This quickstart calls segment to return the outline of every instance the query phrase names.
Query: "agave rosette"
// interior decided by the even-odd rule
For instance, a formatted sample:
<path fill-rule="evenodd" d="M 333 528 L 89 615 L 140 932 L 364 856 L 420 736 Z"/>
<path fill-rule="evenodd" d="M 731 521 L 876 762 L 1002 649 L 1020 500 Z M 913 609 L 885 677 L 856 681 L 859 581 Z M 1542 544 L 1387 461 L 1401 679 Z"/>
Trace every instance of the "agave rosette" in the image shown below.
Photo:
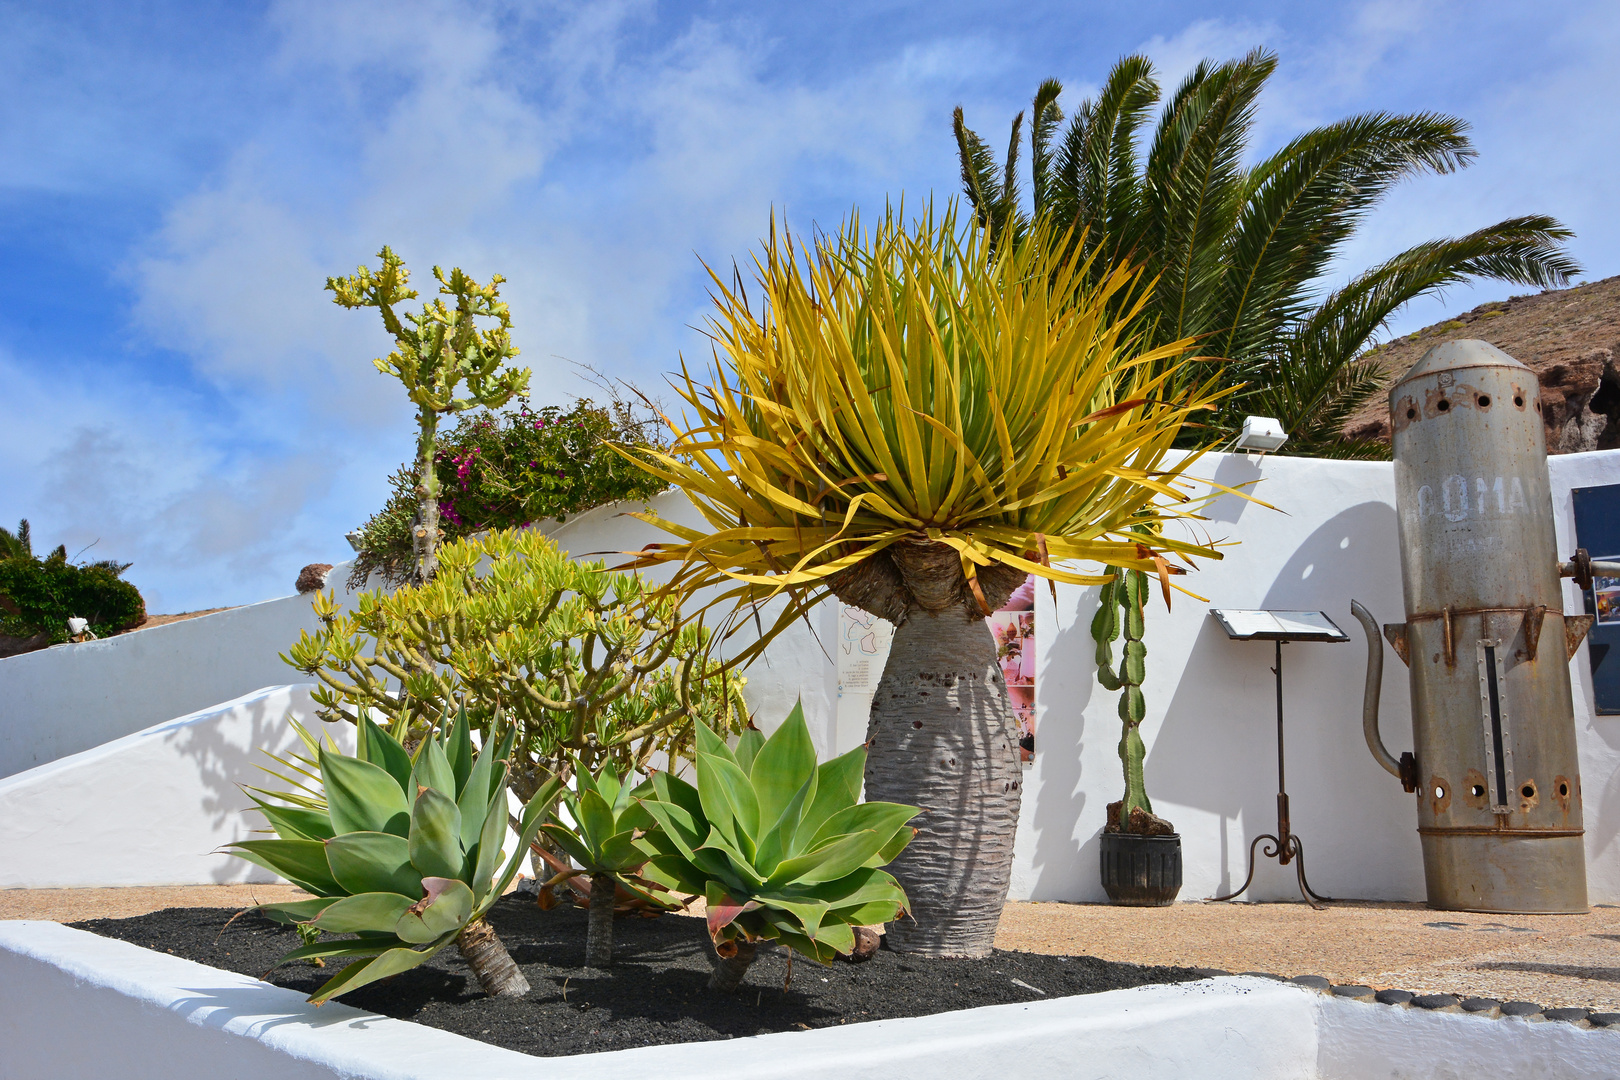
<path fill-rule="evenodd" d="M 660 827 L 638 841 L 651 857 L 641 873 L 668 888 L 705 897 L 708 931 L 722 957 L 731 954 L 737 941 L 775 940 L 822 962 L 854 948 L 853 927 L 888 922 L 904 913 L 909 903 L 901 886 L 882 868 L 904 848 L 916 831 L 907 824 L 918 809 L 886 802 L 858 802 L 865 759 L 864 747 L 819 765 L 799 706 L 768 740 L 753 728 L 743 734 L 734 751 L 713 733 L 699 726 L 695 787 L 664 771 L 650 777 L 651 795 L 641 802 Z"/>
<path fill-rule="evenodd" d="M 501 850 L 508 826 L 507 763 L 514 742 L 512 729 L 481 751 L 474 748 L 464 711 L 440 737 L 424 739 L 413 759 L 394 736 L 362 715 L 357 724 L 357 755 L 345 755 L 329 744 L 314 746 L 320 793 L 286 796 L 254 789 L 249 792 L 277 836 L 227 845 L 237 856 L 264 867 L 314 895 L 313 899 L 260 906 L 255 910 L 277 922 L 354 938 L 317 941 L 286 953 L 276 966 L 300 959 L 355 959 L 309 997 L 315 1003 L 420 965 L 484 915 L 510 884 L 560 785 L 556 780 L 543 785 L 523 808 L 518 849 L 501 865 Z"/>

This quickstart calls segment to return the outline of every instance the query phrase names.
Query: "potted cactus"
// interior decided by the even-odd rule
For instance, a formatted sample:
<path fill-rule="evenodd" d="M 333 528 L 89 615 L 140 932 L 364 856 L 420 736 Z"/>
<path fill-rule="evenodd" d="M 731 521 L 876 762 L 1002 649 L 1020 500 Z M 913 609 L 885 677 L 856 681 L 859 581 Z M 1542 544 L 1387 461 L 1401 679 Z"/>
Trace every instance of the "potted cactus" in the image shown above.
<path fill-rule="evenodd" d="M 306 943 L 282 956 L 277 966 L 299 959 L 354 958 L 309 998 L 314 1004 L 420 965 L 453 940 L 487 994 L 522 997 L 530 987 L 484 916 L 517 874 L 521 858 L 562 786 L 555 778 L 542 785 L 523 808 L 518 846 L 502 866 L 501 849 L 508 826 L 507 767 L 515 731 L 511 728 L 480 752 L 473 746 L 464 710 L 450 729 L 421 741 L 413 759 L 396 738 L 363 715 L 358 719 L 357 754 L 351 757 L 307 737 L 321 787 L 302 794 L 249 790 L 277 837 L 228 844 L 235 855 L 271 870 L 314 895 L 314 899 L 258 906 L 255 910 L 279 923 L 296 925 Z M 320 941 L 320 933 L 359 934 L 356 938 Z"/>
<path fill-rule="evenodd" d="M 705 897 L 708 932 L 716 954 L 709 988 L 732 993 L 740 984 L 761 943 L 776 941 L 821 963 L 856 950 L 855 928 L 897 920 L 909 907 L 905 891 L 883 867 L 901 851 L 917 831 L 907 824 L 919 810 L 886 802 L 858 802 L 866 756 L 863 746 L 819 766 L 801 708 L 797 706 L 768 741 L 755 728 L 744 732 L 735 751 L 704 725 L 697 726 L 696 787 L 665 771 L 651 776 L 652 795 L 642 803 L 660 827 L 639 841 L 651 857 L 642 873 L 663 886 Z"/>
<path fill-rule="evenodd" d="M 1091 630 L 1096 645 L 1097 679 L 1107 690 L 1120 692 L 1119 704 L 1122 732 L 1118 750 L 1126 782 L 1122 799 L 1107 806 L 1107 820 L 1101 838 L 1100 866 L 1103 888 L 1113 903 L 1130 906 L 1162 906 L 1173 902 L 1183 881 L 1180 840 L 1171 823 L 1155 815 L 1145 789 L 1144 773 L 1145 745 L 1138 730 L 1147 713 L 1141 686 L 1145 677 L 1144 610 L 1150 586 L 1146 573 L 1115 567 L 1114 576 L 1102 589 Z M 1124 642 L 1118 669 L 1113 666 L 1112 643 L 1123 635 Z"/>

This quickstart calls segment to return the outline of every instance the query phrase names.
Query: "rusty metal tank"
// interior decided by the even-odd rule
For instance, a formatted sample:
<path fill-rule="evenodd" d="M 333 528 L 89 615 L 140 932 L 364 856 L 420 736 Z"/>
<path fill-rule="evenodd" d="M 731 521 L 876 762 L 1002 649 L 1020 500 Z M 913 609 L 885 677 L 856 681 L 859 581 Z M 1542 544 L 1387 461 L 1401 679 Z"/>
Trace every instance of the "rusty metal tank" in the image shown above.
<path fill-rule="evenodd" d="M 1390 391 L 1398 523 L 1406 620 L 1383 627 L 1386 638 L 1409 669 L 1414 751 L 1398 763 L 1384 749 L 1376 731 L 1376 685 L 1369 670 L 1368 740 L 1376 758 L 1415 791 L 1429 905 L 1444 910 L 1525 913 L 1566 913 L 1587 911 L 1581 792 L 1568 661 L 1591 620 L 1564 615 L 1538 383 L 1533 371 L 1485 341 L 1459 339 L 1430 350 Z M 1355 613 L 1369 630 L 1370 660 L 1382 654 L 1370 615 L 1357 603 Z"/>

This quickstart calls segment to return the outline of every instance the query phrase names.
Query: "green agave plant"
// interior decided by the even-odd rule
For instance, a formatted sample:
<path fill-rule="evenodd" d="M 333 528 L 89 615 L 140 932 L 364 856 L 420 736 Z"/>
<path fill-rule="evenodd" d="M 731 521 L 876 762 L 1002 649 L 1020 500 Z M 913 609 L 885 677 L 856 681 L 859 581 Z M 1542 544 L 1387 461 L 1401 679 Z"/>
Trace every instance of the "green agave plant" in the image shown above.
<path fill-rule="evenodd" d="M 637 873 L 648 860 L 648 854 L 636 842 L 658 826 L 640 798 L 654 794 L 647 782 L 634 789 L 610 763 L 595 777 L 582 770 L 576 772 L 576 790 L 562 792 L 561 804 L 574 824 L 571 828 L 557 815 L 540 826 L 541 832 L 581 867 L 558 873 L 544 884 L 552 886 L 581 875 L 590 877 L 589 913 L 586 952 L 586 967 L 607 968 L 612 963 L 613 920 L 620 887 L 646 902 L 653 909 L 670 909 L 679 906 L 662 887 L 647 882 Z"/>
<path fill-rule="evenodd" d="M 320 791 L 286 794 L 248 789 L 277 836 L 228 845 L 235 855 L 267 868 L 314 895 L 314 899 L 260 906 L 255 910 L 280 923 L 297 925 L 306 940 L 313 930 L 358 937 L 309 943 L 282 956 L 276 966 L 300 959 L 355 958 L 308 999 L 318 1005 L 337 995 L 418 966 L 453 940 L 488 994 L 521 997 L 530 987 L 484 916 L 515 877 L 523 855 L 558 793 L 561 781 L 548 781 L 530 799 L 522 811 L 519 846 L 503 867 L 499 861 L 508 823 L 507 768 L 515 732 L 512 727 L 481 751 L 474 749 L 464 709 L 453 726 L 439 737 L 423 739 L 412 758 L 397 738 L 362 715 L 357 726 L 357 755 L 348 757 L 330 744 L 312 746 Z"/>
<path fill-rule="evenodd" d="M 908 910 L 908 900 L 901 886 L 883 869 L 916 834 L 907 823 L 919 809 L 887 802 L 858 802 L 866 754 L 864 746 L 818 766 L 801 707 L 797 706 L 768 741 L 755 729 L 746 730 L 734 751 L 705 726 L 697 728 L 696 787 L 664 771 L 649 778 L 654 795 L 641 802 L 660 827 L 638 841 L 650 856 L 644 876 L 669 888 L 705 897 L 708 931 L 719 957 L 709 987 L 730 992 L 739 985 L 760 941 L 777 941 L 822 963 L 855 949 L 854 927 L 889 922 Z"/>

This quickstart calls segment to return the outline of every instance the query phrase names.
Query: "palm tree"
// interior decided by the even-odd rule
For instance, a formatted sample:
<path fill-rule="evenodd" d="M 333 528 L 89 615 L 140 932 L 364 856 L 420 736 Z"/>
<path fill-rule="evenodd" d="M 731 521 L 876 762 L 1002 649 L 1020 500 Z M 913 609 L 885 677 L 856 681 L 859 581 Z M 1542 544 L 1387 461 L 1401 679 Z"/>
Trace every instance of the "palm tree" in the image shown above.
<path fill-rule="evenodd" d="M 634 552 L 635 565 L 676 564 L 672 588 L 698 590 L 747 614 L 773 598 L 784 599 L 740 662 L 829 593 L 895 624 L 892 649 L 872 703 L 865 780 L 867 798 L 921 807 L 917 836 L 890 867 L 910 898 L 912 917 L 889 927 L 893 948 L 935 955 L 988 954 L 1007 892 L 1021 796 L 1018 733 L 985 618 L 1031 574 L 1085 586 L 1110 579 L 1074 566 L 1122 566 L 1159 576 L 1168 600 L 1172 557 L 1220 557 L 1211 547 L 1164 536 L 1162 522 L 1197 511 L 1178 481 L 1193 459 L 1167 453 L 1188 414 L 1210 408 L 1218 392 L 1187 379 L 1172 389 L 1185 340 L 1148 348 L 1134 328 L 1144 298 L 1140 275 L 1125 269 L 1093 275 L 1045 236 L 1045 224 L 991 252 L 985 229 L 959 227 L 953 212 L 904 225 L 893 212 L 868 235 L 855 223 L 805 253 L 773 232 L 758 260 L 755 298 L 714 278 L 716 360 L 708 381 L 685 375 L 679 391 L 695 420 L 666 420 L 676 437 L 668 451 L 621 452 L 689 495 L 709 524 L 702 530 L 638 513 L 680 539 Z"/>
<path fill-rule="evenodd" d="M 1320 283 L 1347 239 L 1393 184 L 1421 173 L 1449 174 L 1476 157 L 1463 120 L 1433 113 L 1359 115 L 1305 132 L 1253 166 L 1245 166 L 1256 101 L 1278 62 L 1274 54 L 1258 49 L 1239 61 L 1199 64 L 1164 105 L 1151 132 L 1145 129 L 1161 94 L 1149 59 L 1136 55 L 1119 60 L 1095 99 L 1082 102 L 1064 128 L 1058 80 L 1042 82 L 1030 107 L 1031 213 L 1023 208 L 1017 177 L 1024 113 L 1017 115 L 1003 166 L 955 109 L 954 126 L 967 198 L 997 239 L 1026 234 L 1035 218 L 1051 216 L 1083 255 L 1096 255 L 1097 270 L 1127 259 L 1158 280 L 1147 309 L 1152 343 L 1195 337 L 1197 353 L 1218 364 L 1221 384 L 1243 389 L 1227 398 L 1209 429 L 1184 431 L 1183 440 L 1209 445 L 1231 434 L 1246 412 L 1276 416 L 1291 434 L 1290 452 L 1327 456 L 1384 456 L 1388 448 L 1339 436 L 1345 420 L 1385 385 L 1387 375 L 1361 354 L 1395 311 L 1417 297 L 1478 277 L 1546 288 L 1564 284 L 1581 269 L 1559 244 L 1573 233 L 1548 215 L 1517 216 L 1460 237 L 1420 243 L 1324 293 Z M 1188 367 L 1192 378 L 1209 375 L 1207 363 Z"/>
<path fill-rule="evenodd" d="M 19 558 L 29 559 L 33 558 L 30 523 L 27 518 L 21 520 L 18 528 L 15 533 L 0 527 L 0 560 Z"/>

